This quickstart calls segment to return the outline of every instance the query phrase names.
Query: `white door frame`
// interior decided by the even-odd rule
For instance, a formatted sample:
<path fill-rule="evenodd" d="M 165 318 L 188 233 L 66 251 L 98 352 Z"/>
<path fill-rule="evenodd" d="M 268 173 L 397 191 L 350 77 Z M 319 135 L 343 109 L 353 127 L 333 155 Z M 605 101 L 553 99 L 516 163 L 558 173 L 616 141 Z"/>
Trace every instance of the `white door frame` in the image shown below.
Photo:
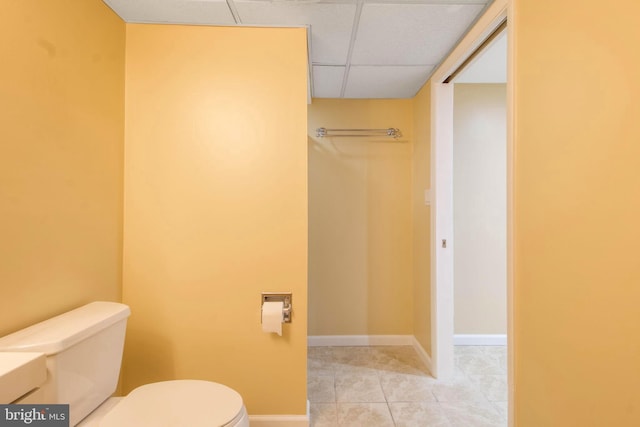
<path fill-rule="evenodd" d="M 432 194 L 431 237 L 431 322 L 432 374 L 439 379 L 452 379 L 454 374 L 453 339 L 454 332 L 453 277 L 453 83 L 441 83 L 455 71 L 474 50 L 511 14 L 510 0 L 495 0 L 431 77 L 431 172 Z M 512 419 L 513 378 L 512 289 L 512 264 L 513 234 L 512 219 L 513 119 L 512 109 L 513 103 L 513 27 L 512 23 L 507 26 L 508 33 L 507 112 L 507 290 L 509 373 L 509 398 L 510 424 Z M 442 246 L 446 239 L 446 247 Z"/>

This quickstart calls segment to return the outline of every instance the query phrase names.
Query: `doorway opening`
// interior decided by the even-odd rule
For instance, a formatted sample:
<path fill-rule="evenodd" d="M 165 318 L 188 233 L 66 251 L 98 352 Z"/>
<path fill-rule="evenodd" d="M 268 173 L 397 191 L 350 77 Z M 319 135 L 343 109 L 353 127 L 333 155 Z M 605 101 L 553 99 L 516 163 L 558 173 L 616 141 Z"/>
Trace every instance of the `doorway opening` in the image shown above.
<path fill-rule="evenodd" d="M 440 379 L 453 378 L 455 374 L 454 342 L 460 343 L 459 337 L 454 341 L 460 319 L 455 315 L 456 293 L 454 274 L 456 267 L 456 237 L 460 240 L 460 229 L 457 236 L 454 224 L 455 210 L 454 202 L 455 198 L 454 183 L 455 168 L 454 149 L 454 107 L 455 83 L 464 80 L 459 78 L 466 66 L 477 60 L 476 56 L 486 47 L 496 43 L 506 33 L 510 33 L 513 29 L 506 25 L 508 14 L 507 1 L 496 1 L 463 39 L 432 77 L 431 99 L 432 103 L 431 121 L 432 127 L 431 177 L 432 187 L 432 273 L 431 284 L 432 366 L 434 375 Z M 506 93 L 506 144 L 502 147 L 506 152 L 504 168 L 501 173 L 505 183 L 502 188 L 505 192 L 506 202 L 503 206 L 506 232 L 503 261 L 505 266 L 506 286 L 506 336 L 511 338 L 512 318 L 511 288 L 512 212 L 511 206 L 512 200 L 511 186 L 512 182 L 512 128 L 511 124 L 512 68 L 507 65 Z M 507 339 L 508 382 L 509 412 L 512 407 L 512 339 Z M 511 60 L 511 37 L 507 36 L 507 64 Z M 483 334 L 492 336 L 504 342 L 504 334 Z"/>
<path fill-rule="evenodd" d="M 450 83 L 454 85 L 453 120 L 453 196 L 454 318 L 454 344 L 466 346 L 506 346 L 506 187 L 506 129 L 506 69 L 507 37 L 505 31 L 501 31 L 489 45 Z"/>

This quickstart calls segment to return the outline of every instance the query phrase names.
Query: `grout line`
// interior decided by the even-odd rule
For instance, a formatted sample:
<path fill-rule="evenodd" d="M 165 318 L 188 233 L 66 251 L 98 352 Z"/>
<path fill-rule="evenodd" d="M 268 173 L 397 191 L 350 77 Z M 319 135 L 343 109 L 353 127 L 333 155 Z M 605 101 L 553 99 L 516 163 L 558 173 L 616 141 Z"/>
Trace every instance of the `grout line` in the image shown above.
<path fill-rule="evenodd" d="M 387 408 L 389 412 L 392 422 L 394 426 L 394 427 L 397 426 L 397 423 L 393 415 L 393 411 L 392 413 L 391 408 L 388 401 L 387 402 Z"/>

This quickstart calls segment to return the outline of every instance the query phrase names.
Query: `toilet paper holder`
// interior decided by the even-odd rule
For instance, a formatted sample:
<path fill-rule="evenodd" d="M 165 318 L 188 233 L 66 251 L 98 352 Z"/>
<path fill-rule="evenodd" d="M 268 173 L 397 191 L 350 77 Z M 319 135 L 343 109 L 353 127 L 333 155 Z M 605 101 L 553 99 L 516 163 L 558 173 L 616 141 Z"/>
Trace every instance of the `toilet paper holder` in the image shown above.
<path fill-rule="evenodd" d="M 283 323 L 291 323 L 292 307 L 292 292 L 263 292 L 261 296 L 261 306 L 266 302 L 283 302 Z"/>

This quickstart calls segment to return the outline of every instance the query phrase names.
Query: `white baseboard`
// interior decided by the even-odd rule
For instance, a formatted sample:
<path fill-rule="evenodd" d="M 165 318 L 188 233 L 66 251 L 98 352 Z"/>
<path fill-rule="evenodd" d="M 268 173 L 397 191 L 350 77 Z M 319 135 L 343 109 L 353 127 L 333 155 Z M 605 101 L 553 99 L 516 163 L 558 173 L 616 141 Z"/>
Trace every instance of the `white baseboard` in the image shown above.
<path fill-rule="evenodd" d="M 308 346 L 312 347 L 319 346 L 408 346 L 413 345 L 413 336 L 409 335 L 326 335 L 321 336 L 308 336 Z"/>
<path fill-rule="evenodd" d="M 310 423 L 310 403 L 307 399 L 307 415 L 249 415 L 250 427 L 309 427 Z"/>
<path fill-rule="evenodd" d="M 507 334 L 456 334 L 453 339 L 454 345 L 473 345 L 496 346 L 503 346 L 507 345 Z"/>
<path fill-rule="evenodd" d="M 250 427 L 309 427 L 310 424 L 309 417 L 305 415 L 249 415 Z"/>
<path fill-rule="evenodd" d="M 309 427 L 310 424 L 309 417 L 305 415 L 249 415 L 250 427 Z"/>
<path fill-rule="evenodd" d="M 412 344 L 414 348 L 423 362 L 424 362 L 430 372 L 432 372 L 432 362 L 430 356 L 415 337 L 411 337 L 412 339 Z"/>

